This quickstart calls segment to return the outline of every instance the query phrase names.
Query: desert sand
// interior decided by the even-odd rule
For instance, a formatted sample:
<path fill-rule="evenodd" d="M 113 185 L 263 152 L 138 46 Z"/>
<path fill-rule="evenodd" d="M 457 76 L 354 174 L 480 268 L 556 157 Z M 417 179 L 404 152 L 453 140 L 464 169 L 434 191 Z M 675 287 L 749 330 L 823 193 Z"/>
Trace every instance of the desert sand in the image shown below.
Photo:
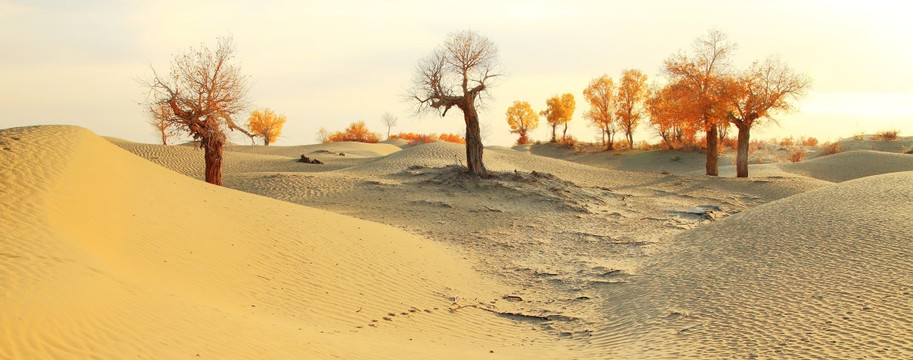
<path fill-rule="evenodd" d="M 441 142 L 422 145 L 341 143 L 300 146 L 226 146 L 223 188 L 203 183 L 202 150 L 193 147 L 149 145 L 102 137 L 77 127 L 44 126 L 2 130 L 0 144 L 0 358 L 584 358 L 913 358 L 913 256 L 913 156 L 867 148 L 791 163 L 750 165 L 750 179 L 701 177 L 702 154 L 662 152 L 577 154 L 548 146 L 485 149 L 485 165 L 498 176 L 485 181 L 461 173 L 463 146 Z M 322 165 L 295 162 L 302 154 L 323 161 Z"/>

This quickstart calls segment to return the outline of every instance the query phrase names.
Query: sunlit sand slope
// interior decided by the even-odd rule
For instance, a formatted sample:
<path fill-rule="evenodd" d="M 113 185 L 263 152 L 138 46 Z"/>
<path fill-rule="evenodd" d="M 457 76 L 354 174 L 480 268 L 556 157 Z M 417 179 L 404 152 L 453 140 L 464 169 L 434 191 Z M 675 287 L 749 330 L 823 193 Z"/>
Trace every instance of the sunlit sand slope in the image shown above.
<path fill-rule="evenodd" d="M 550 357 L 554 342 L 526 327 L 473 306 L 501 295 L 498 285 L 479 277 L 451 249 L 382 225 L 210 185 L 156 166 L 122 150 L 84 129 L 72 127 L 28 127 L 0 131 L 0 344 L 0 358 L 270 358 L 517 358 Z"/>
<path fill-rule="evenodd" d="M 868 150 L 858 150 L 845 152 L 796 163 L 787 163 L 778 165 L 785 171 L 796 174 L 833 182 L 840 182 L 868 176 L 905 171 L 913 171 L 913 155 L 900 154 Z"/>
<path fill-rule="evenodd" d="M 680 235 L 674 245 L 643 271 L 648 276 L 619 293 L 618 311 L 626 311 L 630 317 L 620 320 L 644 332 L 631 331 L 626 348 L 641 352 L 642 357 L 672 356 L 746 358 L 913 358 L 913 248 L 913 171 L 874 176 L 846 182 L 773 202 Z"/>

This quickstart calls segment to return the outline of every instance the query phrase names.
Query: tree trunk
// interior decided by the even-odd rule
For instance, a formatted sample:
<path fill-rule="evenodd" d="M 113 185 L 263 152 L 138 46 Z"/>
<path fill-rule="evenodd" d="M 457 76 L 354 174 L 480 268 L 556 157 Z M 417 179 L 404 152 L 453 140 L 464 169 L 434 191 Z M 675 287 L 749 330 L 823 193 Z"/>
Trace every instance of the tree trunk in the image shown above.
<path fill-rule="evenodd" d="M 487 172 L 483 164 L 482 158 L 483 154 L 483 146 L 480 133 L 480 128 L 477 113 L 472 103 L 463 110 L 466 127 L 466 153 L 468 170 L 473 174 L 479 175 L 481 177 L 487 177 Z"/>
<path fill-rule="evenodd" d="M 557 124 L 551 124 L 552 126 L 552 135 L 551 142 L 556 142 L 556 132 Z"/>
<path fill-rule="evenodd" d="M 717 126 L 711 125 L 706 133 L 706 141 L 707 147 L 706 152 L 707 156 L 706 165 L 706 175 L 711 176 L 718 176 L 718 146 L 719 140 L 717 132 Z"/>
<path fill-rule="evenodd" d="M 562 139 L 563 141 L 567 139 L 566 134 L 568 126 L 567 121 L 566 123 L 565 121 L 563 130 Z"/>
<path fill-rule="evenodd" d="M 270 144 L 269 140 L 269 136 L 268 134 L 264 136 L 264 146 L 268 146 Z"/>
<path fill-rule="evenodd" d="M 222 186 L 222 149 L 224 141 L 218 138 L 217 136 L 207 138 L 201 139 L 201 143 L 203 146 L 205 153 L 205 181 L 212 184 Z"/>
<path fill-rule="evenodd" d="M 750 127 L 740 126 L 737 125 L 738 130 L 737 151 L 737 159 L 736 163 L 737 169 L 737 177 L 741 177 L 748 178 L 748 165 L 750 132 Z"/>
<path fill-rule="evenodd" d="M 631 132 L 626 133 L 629 144 L 629 148 L 633 150 L 634 149 L 633 136 L 632 132 Z"/>
<path fill-rule="evenodd" d="M 168 136 L 166 135 L 165 131 L 163 131 L 161 132 L 162 140 L 162 144 L 167 146 L 167 140 Z"/>

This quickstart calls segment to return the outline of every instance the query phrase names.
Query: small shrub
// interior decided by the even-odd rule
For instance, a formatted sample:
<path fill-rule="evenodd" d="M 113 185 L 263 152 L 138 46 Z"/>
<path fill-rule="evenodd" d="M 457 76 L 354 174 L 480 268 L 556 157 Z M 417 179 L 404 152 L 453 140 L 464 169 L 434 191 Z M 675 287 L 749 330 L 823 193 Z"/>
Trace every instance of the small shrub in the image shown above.
<path fill-rule="evenodd" d="M 896 141 L 898 138 L 899 131 L 897 130 L 886 130 L 888 131 L 883 131 L 875 134 L 873 138 L 875 140 L 877 140 L 887 142 Z"/>
<path fill-rule="evenodd" d="M 792 136 L 781 139 L 778 144 L 778 145 L 783 146 L 795 146 L 795 140 Z"/>
<path fill-rule="evenodd" d="M 629 150 L 630 148 L 628 142 L 625 140 L 618 140 L 620 141 L 615 141 L 613 144 L 613 149 L 616 150 Z"/>
<path fill-rule="evenodd" d="M 676 156 L 672 158 L 671 161 L 676 162 L 676 161 L 680 161 L 681 159 L 681 157 L 680 156 Z"/>
<path fill-rule="evenodd" d="M 789 156 L 789 160 L 792 162 L 802 162 L 807 154 L 805 150 L 800 148 L 793 148 Z"/>
<path fill-rule="evenodd" d="M 562 138 L 558 140 L 559 145 L 566 147 L 573 147 L 577 144 L 577 140 L 572 136 L 568 135 L 568 136 Z"/>
<path fill-rule="evenodd" d="M 738 144 L 737 139 L 730 137 L 727 137 L 723 138 L 720 144 L 720 148 L 730 148 L 734 150 L 737 150 Z"/>
<path fill-rule="evenodd" d="M 350 141 L 370 143 L 375 143 L 379 142 L 379 135 L 376 133 L 370 132 L 366 127 L 364 122 L 355 122 L 343 131 L 334 133 L 329 135 L 323 143 Z M 318 134 L 319 138 L 324 134 Z"/>
<path fill-rule="evenodd" d="M 826 143 L 822 145 L 823 149 L 823 154 L 826 155 L 831 155 L 839 153 L 842 151 L 838 143 Z"/>
<path fill-rule="evenodd" d="M 813 137 L 810 137 L 802 139 L 801 144 L 804 146 L 814 147 L 815 146 L 819 143 L 818 139 L 817 139 Z"/>
<path fill-rule="evenodd" d="M 465 140 L 462 136 L 455 134 L 447 134 L 447 133 L 439 135 L 435 134 L 419 134 L 409 132 L 411 133 L 401 133 L 389 136 L 392 138 L 396 138 L 408 141 L 410 145 L 414 145 L 428 143 L 435 141 L 443 141 L 462 144 L 465 144 Z"/>
<path fill-rule="evenodd" d="M 645 141 L 638 142 L 636 148 L 638 149 L 645 150 L 649 150 L 651 149 L 651 145 Z"/>
<path fill-rule="evenodd" d="M 863 132 L 861 132 L 853 135 L 853 138 L 856 140 L 864 140 L 865 136 Z"/>
<path fill-rule="evenodd" d="M 759 140 L 754 140 L 750 141 L 749 146 L 750 152 L 753 152 L 757 150 L 762 150 L 766 148 L 767 144 L 767 142 Z"/>

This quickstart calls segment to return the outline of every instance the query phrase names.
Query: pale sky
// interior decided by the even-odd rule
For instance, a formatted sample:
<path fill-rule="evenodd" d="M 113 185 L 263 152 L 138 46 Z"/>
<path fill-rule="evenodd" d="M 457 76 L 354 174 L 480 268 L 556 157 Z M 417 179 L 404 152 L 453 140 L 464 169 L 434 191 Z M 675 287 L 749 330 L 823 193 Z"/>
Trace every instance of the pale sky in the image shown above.
<path fill-rule="evenodd" d="M 394 131 L 465 133 L 461 114 L 455 109 L 444 118 L 430 114 L 413 116 L 411 103 L 402 100 L 409 87 L 417 62 L 441 44 L 451 32 L 471 28 L 496 43 L 505 75 L 491 91 L 493 99 L 481 113 L 486 145 L 511 145 L 516 139 L 506 124 L 505 112 L 514 100 L 528 101 L 537 112 L 543 109 L 547 98 L 558 93 L 574 93 L 578 106 L 568 132 L 583 141 L 594 141 L 599 134 L 581 117 L 587 107 L 581 93 L 590 80 L 605 73 L 617 79 L 625 68 L 638 68 L 654 80 L 662 78 L 662 61 L 679 50 L 690 51 L 693 40 L 715 27 L 739 45 L 732 62 L 737 69 L 773 54 L 813 79 L 813 86 L 796 113 L 778 116 L 779 124 L 752 130 L 753 138 L 812 136 L 825 140 L 891 129 L 913 136 L 913 6 L 904 1 L 528 1 L 214 1 L 69 1 L 0 1 L 0 128 L 42 124 L 69 124 L 83 126 L 99 134 L 152 143 L 157 139 L 142 105 L 147 92 L 137 80 L 151 77 L 150 66 L 167 73 L 171 57 L 201 44 L 214 45 L 217 37 L 232 34 L 238 50 L 236 60 L 250 80 L 249 109 L 268 107 L 289 118 L 277 145 L 313 144 L 318 129 L 340 130 L 353 121 L 365 121 L 370 129 L 385 134 L 380 118 L 386 110 L 400 118 Z M 645 121 L 635 134 L 635 140 L 657 141 Z M 545 119 L 530 137 L 534 140 L 547 140 Z M 247 112 L 236 116 L 246 122 Z"/>

